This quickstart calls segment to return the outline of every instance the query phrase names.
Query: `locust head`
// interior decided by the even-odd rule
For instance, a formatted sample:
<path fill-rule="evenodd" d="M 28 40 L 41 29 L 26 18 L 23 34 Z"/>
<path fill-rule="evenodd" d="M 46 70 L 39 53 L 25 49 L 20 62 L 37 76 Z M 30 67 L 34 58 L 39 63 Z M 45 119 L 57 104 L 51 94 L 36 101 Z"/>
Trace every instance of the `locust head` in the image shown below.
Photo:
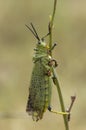
<path fill-rule="evenodd" d="M 38 41 L 37 44 L 38 47 L 42 47 L 48 49 L 49 49 L 49 47 L 45 41 L 44 42 L 44 38 L 50 34 L 51 33 L 46 34 L 44 37 L 40 38 L 39 37 L 39 36 L 35 28 L 32 23 L 30 24 L 32 28 L 30 28 L 27 24 L 26 26 L 32 33 Z"/>

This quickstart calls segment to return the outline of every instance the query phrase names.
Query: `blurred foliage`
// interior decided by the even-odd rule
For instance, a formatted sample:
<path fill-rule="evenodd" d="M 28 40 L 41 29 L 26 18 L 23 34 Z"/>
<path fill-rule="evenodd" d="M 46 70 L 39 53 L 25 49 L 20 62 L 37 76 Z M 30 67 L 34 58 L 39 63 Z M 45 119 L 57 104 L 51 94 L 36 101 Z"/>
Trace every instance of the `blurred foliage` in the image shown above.
<path fill-rule="evenodd" d="M 52 129 L 56 130 L 58 126 L 58 130 L 64 129 L 63 121 L 61 116 L 52 114 L 48 112 L 46 112 L 43 119 L 37 123 L 33 122 L 29 115 L 27 119 L 27 115 L 25 111 L 28 94 L 28 90 L 31 73 L 33 64 L 32 61 L 32 57 L 34 52 L 33 49 L 37 41 L 34 39 L 33 35 L 29 32 L 25 26 L 25 24 L 33 23 L 38 31 L 38 33 L 42 38 L 47 32 L 47 27 L 49 19 L 49 15 L 52 13 L 52 9 L 53 1 L 51 0 L 46 1 L 38 0 L 25 0 L 27 1 L 21 0 L 7 0 L 9 1 L 0 0 L 0 129 L 3 130 L 19 130 L 19 129 L 23 130 L 27 129 L 34 130 L 45 130 L 47 129 L 52 130 Z M 69 104 L 71 95 L 76 94 L 77 98 L 72 111 L 72 115 L 70 125 L 70 130 L 86 130 L 86 113 L 85 115 L 86 105 L 85 103 L 86 97 L 86 42 L 86 0 L 63 0 L 59 0 L 57 5 L 56 18 L 55 16 L 53 35 L 53 42 L 57 42 L 58 44 L 53 53 L 53 55 L 57 60 L 59 65 L 57 69 L 57 72 L 59 76 L 59 81 L 61 85 L 64 99 L 66 107 Z M 55 98 L 57 93 L 55 88 L 53 86 L 52 104 L 53 108 L 59 110 L 60 108 L 59 104 L 59 100 Z M 22 116 L 19 117 L 15 116 L 15 118 L 2 118 L 1 113 L 12 113 L 17 114 Z M 58 100 L 58 105 L 57 103 Z"/>

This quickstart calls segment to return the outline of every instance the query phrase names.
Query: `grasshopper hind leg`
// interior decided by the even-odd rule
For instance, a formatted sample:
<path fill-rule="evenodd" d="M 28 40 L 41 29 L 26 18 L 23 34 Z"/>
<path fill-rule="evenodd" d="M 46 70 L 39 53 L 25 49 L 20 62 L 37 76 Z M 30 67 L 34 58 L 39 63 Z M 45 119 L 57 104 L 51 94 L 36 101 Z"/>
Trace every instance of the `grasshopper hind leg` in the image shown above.
<path fill-rule="evenodd" d="M 48 110 L 53 113 L 63 115 L 69 115 L 69 113 L 67 112 L 60 112 L 52 110 L 51 106 L 48 106 Z"/>

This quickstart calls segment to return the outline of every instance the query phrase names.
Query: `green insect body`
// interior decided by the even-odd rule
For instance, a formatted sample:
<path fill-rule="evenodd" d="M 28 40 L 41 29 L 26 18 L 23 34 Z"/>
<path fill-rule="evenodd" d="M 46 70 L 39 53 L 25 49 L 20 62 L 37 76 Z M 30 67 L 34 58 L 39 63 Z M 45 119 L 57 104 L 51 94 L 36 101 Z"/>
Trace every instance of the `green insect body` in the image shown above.
<path fill-rule="evenodd" d="M 50 63 L 52 59 L 49 53 L 49 48 L 46 43 L 42 40 L 40 40 L 37 34 L 38 33 L 33 33 L 35 32 L 37 31 L 32 31 L 35 30 L 35 29 L 31 23 L 31 27 L 32 26 L 33 30 L 30 29 L 28 26 L 27 26 L 35 36 L 38 40 L 38 41 L 35 51 L 35 56 L 33 57 L 34 67 L 32 73 L 32 74 L 29 90 L 29 94 L 26 110 L 30 116 L 31 114 L 33 119 L 34 120 L 38 121 L 38 120 L 43 118 L 43 115 L 46 110 L 50 106 L 51 98 L 52 86 L 52 82 L 51 77 L 52 79 L 52 73 L 51 68 L 52 70 L 52 65 L 48 64 Z"/>

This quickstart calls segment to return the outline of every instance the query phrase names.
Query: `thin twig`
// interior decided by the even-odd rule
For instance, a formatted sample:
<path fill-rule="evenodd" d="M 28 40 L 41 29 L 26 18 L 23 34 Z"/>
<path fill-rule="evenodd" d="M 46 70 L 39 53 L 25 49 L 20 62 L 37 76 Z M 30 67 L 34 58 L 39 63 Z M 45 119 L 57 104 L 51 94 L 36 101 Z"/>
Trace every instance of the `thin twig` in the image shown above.
<path fill-rule="evenodd" d="M 64 102 L 61 90 L 58 79 L 57 74 L 54 68 L 52 68 L 53 73 L 54 77 L 53 78 L 55 86 L 56 85 L 59 98 L 62 112 L 63 112 L 67 111 L 65 109 Z M 68 115 L 63 115 L 64 122 L 65 126 L 65 130 L 69 130 L 68 119 Z"/>
<path fill-rule="evenodd" d="M 61 106 L 62 113 L 63 112 L 65 112 L 65 108 L 62 94 L 61 89 L 59 84 L 57 75 L 54 68 L 52 68 L 53 76 L 54 74 L 54 79 L 53 79 L 55 84 L 57 88 L 58 93 Z M 50 21 L 49 26 L 50 32 L 49 43 L 49 47 L 51 50 L 52 46 L 52 32 L 54 19 L 55 15 L 56 9 L 57 0 L 54 0 L 54 6 L 52 15 Z M 65 130 L 69 130 L 68 119 L 67 120 L 68 116 L 67 115 L 63 115 L 64 122 L 65 126 Z M 50 53 L 51 57 L 52 55 L 52 50 Z"/>
<path fill-rule="evenodd" d="M 55 15 L 56 9 L 57 0 L 54 0 L 54 6 L 52 16 L 50 16 L 50 21 L 49 25 L 50 31 L 49 44 L 50 50 L 52 47 L 52 32 L 54 19 Z M 49 55 L 52 55 L 52 51 L 51 54 Z"/>
<path fill-rule="evenodd" d="M 66 112 L 68 112 L 69 113 L 68 116 L 68 121 L 70 121 L 70 114 L 72 108 L 76 98 L 76 95 L 72 96 L 71 97 L 71 102 L 69 108 L 67 108 Z"/>

